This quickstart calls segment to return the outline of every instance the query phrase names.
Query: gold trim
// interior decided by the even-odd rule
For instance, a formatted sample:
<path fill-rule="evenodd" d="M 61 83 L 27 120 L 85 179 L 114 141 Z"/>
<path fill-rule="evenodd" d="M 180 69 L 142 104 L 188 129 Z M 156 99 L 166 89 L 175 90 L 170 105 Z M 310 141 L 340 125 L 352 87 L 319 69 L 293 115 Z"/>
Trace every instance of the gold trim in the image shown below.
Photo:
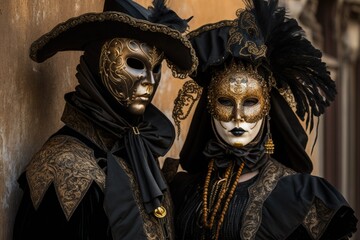
<path fill-rule="evenodd" d="M 153 32 L 166 34 L 176 40 L 180 40 L 185 47 L 189 49 L 192 60 L 192 67 L 188 70 L 184 70 L 180 69 L 169 61 L 170 60 L 166 59 L 173 73 L 174 77 L 186 78 L 190 74 L 196 69 L 198 64 L 198 60 L 195 51 L 187 38 L 183 36 L 180 32 L 167 26 L 161 24 L 151 23 L 145 20 L 137 19 L 123 13 L 108 11 L 109 12 L 95 13 L 89 13 L 81 15 L 80 16 L 71 18 L 64 22 L 57 25 L 49 32 L 40 37 L 39 39 L 33 42 L 30 48 L 30 56 L 34 61 L 38 62 L 37 58 L 36 53 L 42 48 L 50 41 L 58 36 L 62 33 L 67 31 L 70 29 L 82 24 L 87 23 L 110 21 L 114 21 L 124 23 L 137 28 L 143 31 Z"/>
<path fill-rule="evenodd" d="M 313 239 L 317 239 L 322 236 L 327 225 L 330 221 L 334 215 L 335 211 L 326 207 L 326 206 L 320 199 L 316 198 L 315 198 L 311 206 L 309 211 L 304 220 L 303 224 L 304 226 L 311 235 Z"/>
<path fill-rule="evenodd" d="M 232 20 L 225 20 L 219 22 L 207 24 L 202 26 L 197 29 L 194 30 L 187 34 L 187 38 L 191 40 L 191 39 L 196 37 L 201 34 L 205 32 L 220 28 L 227 27 L 231 27 L 236 25 L 237 23 L 236 21 Z"/>
<path fill-rule="evenodd" d="M 105 174 L 97 163 L 93 151 L 81 142 L 75 138 L 68 136 L 59 135 L 51 138 L 46 142 L 40 151 L 36 153 L 26 170 L 26 176 L 29 184 L 31 197 L 34 207 L 37 209 L 50 185 L 53 183 L 61 206 L 68 221 L 80 203 L 94 180 L 103 191 L 105 187 Z"/>
<path fill-rule="evenodd" d="M 290 87 L 288 86 L 285 88 L 279 88 L 277 89 L 280 94 L 286 101 L 290 107 L 294 110 L 296 110 L 297 106 L 297 104 L 294 96 L 292 92 Z"/>
<path fill-rule="evenodd" d="M 278 182 L 281 178 L 286 176 L 295 174 L 296 172 L 291 169 L 284 166 L 277 161 L 269 160 L 260 174 L 259 179 L 254 185 L 249 188 L 249 197 L 247 206 L 245 208 L 243 219 L 243 223 L 240 234 L 242 239 L 250 240 L 255 239 L 256 234 L 260 226 L 262 219 L 262 207 L 265 201 L 276 186 Z"/>

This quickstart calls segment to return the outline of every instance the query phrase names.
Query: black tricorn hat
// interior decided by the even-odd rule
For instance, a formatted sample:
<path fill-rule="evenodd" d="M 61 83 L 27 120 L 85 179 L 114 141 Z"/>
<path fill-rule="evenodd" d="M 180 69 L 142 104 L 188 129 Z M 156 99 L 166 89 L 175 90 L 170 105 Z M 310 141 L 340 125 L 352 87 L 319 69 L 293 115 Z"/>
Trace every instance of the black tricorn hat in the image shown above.
<path fill-rule="evenodd" d="M 188 20 L 182 19 L 173 11 L 165 6 L 165 0 L 153 0 L 153 7 L 145 8 L 131 0 L 105 0 L 104 8 L 103 12 L 97 13 L 87 13 L 70 19 L 57 25 L 49 32 L 45 34 L 32 43 L 30 50 L 30 58 L 36 62 L 42 62 L 54 55 L 60 51 L 84 51 L 85 47 L 88 43 L 115 38 L 128 38 L 135 39 L 156 47 L 163 52 L 170 68 L 172 69 L 174 75 L 181 78 L 185 78 L 189 74 L 197 67 L 197 58 L 191 44 L 183 34 L 188 26 Z"/>

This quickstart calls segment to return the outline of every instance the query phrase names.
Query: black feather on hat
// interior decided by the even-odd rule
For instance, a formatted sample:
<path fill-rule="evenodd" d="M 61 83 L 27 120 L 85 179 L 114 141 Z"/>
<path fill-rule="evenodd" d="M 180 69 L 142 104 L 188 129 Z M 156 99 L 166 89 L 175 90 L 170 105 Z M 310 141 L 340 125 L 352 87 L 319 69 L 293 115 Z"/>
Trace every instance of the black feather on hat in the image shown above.
<path fill-rule="evenodd" d="M 203 96 L 207 91 L 207 87 L 210 82 L 212 74 L 232 59 L 237 59 L 242 62 L 260 67 L 271 87 L 271 108 L 270 112 L 272 136 L 277 147 L 273 156 L 285 165 L 299 172 L 312 172 L 312 162 L 305 151 L 308 138 L 298 117 L 302 120 L 306 119 L 306 127 L 310 126 L 310 132 L 313 128 L 313 118 L 320 116 L 334 99 L 336 93 L 335 84 L 330 77 L 325 64 L 321 59 L 321 52 L 312 45 L 304 36 L 304 32 L 295 19 L 289 18 L 286 13 L 285 8 L 279 7 L 277 0 L 245 0 L 246 9 L 237 11 L 237 18 L 232 21 L 224 21 L 205 25 L 189 33 L 188 36 L 197 54 L 199 63 L 198 67 L 191 77 L 203 88 Z M 211 116 L 206 111 L 206 98 L 202 97 L 194 114 L 187 138 L 180 154 L 180 162 L 185 170 L 192 172 L 196 172 L 206 167 L 208 163 L 201 161 L 203 157 L 200 149 L 204 149 L 207 142 L 213 135 L 209 133 Z M 178 113 L 174 111 L 173 115 L 176 123 Z M 284 97 L 283 92 L 292 97 Z M 179 106 L 174 107 L 179 112 Z M 177 99 L 176 104 L 182 103 Z"/>
<path fill-rule="evenodd" d="M 287 17 L 285 9 L 277 7 L 279 0 L 267 1 L 252 1 L 246 0 L 247 6 L 255 17 L 258 26 L 263 34 L 264 42 L 267 47 L 267 58 L 276 83 L 276 88 L 290 88 L 296 103 L 296 112 L 302 121 L 306 118 L 306 126 L 310 125 L 310 130 L 313 130 L 313 116 L 317 117 L 325 112 L 325 108 L 329 106 L 330 102 L 334 100 L 336 94 L 335 83 L 330 77 L 325 64 L 321 59 L 322 55 L 321 51 L 315 48 L 310 41 L 306 39 L 303 29 L 299 26 L 296 20 Z"/>
<path fill-rule="evenodd" d="M 84 51 L 87 44 L 117 37 L 135 39 L 156 47 L 163 52 L 170 68 L 172 69 L 174 75 L 181 78 L 185 78 L 189 74 L 197 67 L 197 59 L 194 51 L 189 41 L 183 35 L 184 31 L 188 28 L 188 20 L 182 19 L 173 11 L 165 6 L 165 0 L 153 0 L 153 7 L 145 8 L 131 0 L 105 0 L 104 11 L 100 13 L 87 13 L 70 19 L 57 25 L 49 32 L 39 38 L 31 45 L 30 52 L 30 57 L 37 62 L 42 62 L 49 58 L 60 51 Z"/>

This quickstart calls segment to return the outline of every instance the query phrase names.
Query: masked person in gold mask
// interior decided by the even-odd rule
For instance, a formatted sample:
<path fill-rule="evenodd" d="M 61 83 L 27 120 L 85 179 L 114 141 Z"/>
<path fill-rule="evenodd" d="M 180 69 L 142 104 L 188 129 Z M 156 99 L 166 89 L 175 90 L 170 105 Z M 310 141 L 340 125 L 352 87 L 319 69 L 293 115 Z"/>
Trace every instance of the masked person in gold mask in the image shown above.
<path fill-rule="evenodd" d="M 356 229 L 356 219 L 354 212 L 340 193 L 324 179 L 309 174 L 312 170 L 312 163 L 305 150 L 307 136 L 300 121 L 306 120 L 305 126 L 313 130 L 314 117 L 320 116 L 336 95 L 335 85 L 321 60 L 321 52 L 313 47 L 304 36 L 301 28 L 294 19 L 288 18 L 284 8 L 278 6 L 278 1 L 251 0 L 246 2 L 246 9 L 237 11 L 238 18 L 232 21 L 223 21 L 201 27 L 188 35 L 197 53 L 199 64 L 196 72 L 190 76 L 195 80 L 185 83 L 176 100 L 173 114 L 176 125 L 180 124 L 195 99 L 199 99 L 180 157 L 180 163 L 185 172 L 176 173 L 171 185 L 175 208 L 176 239 L 266 240 L 303 239 L 348 239 Z"/>
<path fill-rule="evenodd" d="M 158 157 L 166 154 L 173 142 L 175 134 L 174 127 L 164 114 L 150 103 L 160 82 L 162 62 L 165 58 L 175 77 L 184 78 L 196 68 L 197 59 L 190 42 L 182 35 L 188 27 L 188 20 L 182 19 L 173 11 L 166 6 L 164 0 L 153 0 L 153 6 L 146 8 L 130 0 L 106 0 L 103 13 L 88 13 L 71 19 L 58 25 L 52 30 L 35 41 L 31 47 L 31 58 L 37 62 L 42 62 L 60 51 L 84 51 L 77 69 L 76 77 L 79 83 L 75 90 L 65 95 L 66 104 L 62 119 L 64 127 L 54 134 L 33 157 L 19 181 L 24 193 L 16 218 L 14 229 L 14 239 L 141 239 L 173 239 L 172 205 L 167 185 L 159 168 Z"/>

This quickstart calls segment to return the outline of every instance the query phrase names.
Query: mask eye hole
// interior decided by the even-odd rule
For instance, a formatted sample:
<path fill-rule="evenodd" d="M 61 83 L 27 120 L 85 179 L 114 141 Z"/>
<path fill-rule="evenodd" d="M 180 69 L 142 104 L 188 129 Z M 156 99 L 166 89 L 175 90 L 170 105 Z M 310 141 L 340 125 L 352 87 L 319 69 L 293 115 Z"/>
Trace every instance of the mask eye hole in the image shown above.
<path fill-rule="evenodd" d="M 156 73 L 160 73 L 162 65 L 160 64 L 156 64 L 158 65 L 155 65 L 153 69 L 153 73 L 158 74 Z"/>
<path fill-rule="evenodd" d="M 256 98 L 249 98 L 245 100 L 243 104 L 243 106 L 253 106 L 255 105 L 260 101 Z"/>
<path fill-rule="evenodd" d="M 219 97 L 217 101 L 222 105 L 225 106 L 234 106 L 233 101 L 231 99 L 223 97 Z"/>
<path fill-rule="evenodd" d="M 143 70 L 145 67 L 144 63 L 141 61 L 135 58 L 128 58 L 127 61 L 127 65 L 132 68 L 139 70 Z"/>

